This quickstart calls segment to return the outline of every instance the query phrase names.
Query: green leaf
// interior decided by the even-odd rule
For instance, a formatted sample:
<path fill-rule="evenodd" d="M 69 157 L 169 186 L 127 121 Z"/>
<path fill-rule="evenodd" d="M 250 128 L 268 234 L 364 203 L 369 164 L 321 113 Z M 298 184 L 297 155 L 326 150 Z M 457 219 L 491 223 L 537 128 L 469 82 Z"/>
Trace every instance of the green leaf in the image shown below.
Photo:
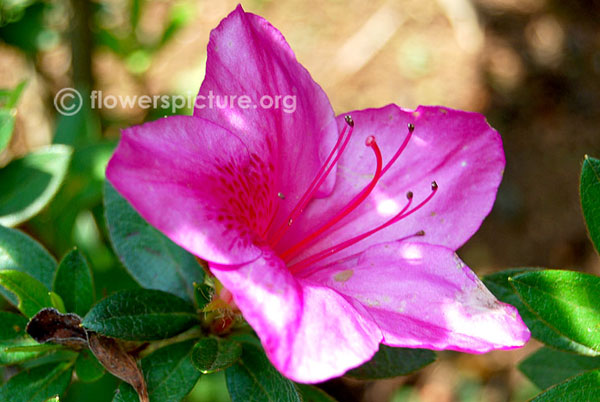
<path fill-rule="evenodd" d="M 62 145 L 53 145 L 29 154 L 20 159 L 13 161 L 0 171 L 0 224 L 6 226 L 15 226 L 27 220 L 42 210 L 51 200 L 57 192 L 65 177 L 71 157 L 72 151 L 70 147 Z"/>
<path fill-rule="evenodd" d="M 600 253 L 600 160 L 590 157 L 586 155 L 583 163 L 580 181 L 580 195 L 583 212 L 590 237 L 598 253 Z"/>
<path fill-rule="evenodd" d="M 302 397 L 302 402 L 336 402 L 336 400 L 324 391 L 317 387 L 304 384 L 296 384 L 296 387 L 300 393 Z"/>
<path fill-rule="evenodd" d="M 150 402 L 177 402 L 182 400 L 192 389 L 198 380 L 201 374 L 195 369 L 192 363 L 191 357 L 193 341 L 186 341 L 167 346 L 156 351 L 141 360 L 141 365 L 147 385 Z M 138 397 L 133 389 L 130 385 L 123 383 L 119 388 L 112 402 L 139 402 Z"/>
<path fill-rule="evenodd" d="M 171 337 L 193 326 L 198 320 L 193 306 L 184 300 L 163 291 L 143 289 L 135 289 L 118 292 L 102 300 L 94 306 L 84 318 L 82 325 L 86 328 L 104 335 L 120 339 L 133 340 L 157 340 Z"/>
<path fill-rule="evenodd" d="M 105 186 L 105 213 L 111 240 L 117 254 L 128 271 L 142 287 L 161 290 L 172 293 L 183 298 L 193 300 L 194 290 L 193 283 L 204 283 L 204 271 L 193 255 L 178 246 L 161 233 L 146 222 L 114 188 L 107 180 Z"/>
<path fill-rule="evenodd" d="M 42 402 L 56 395 L 62 394 L 66 389 L 70 381 L 72 372 L 72 362 L 57 364 L 53 363 L 47 364 L 23 371 L 12 378 L 0 388 L 0 400 L 14 402 Z"/>
<path fill-rule="evenodd" d="M 264 353 L 263 350 L 252 343 L 243 343 L 243 350 L 241 358 L 238 362 L 225 371 L 227 387 L 233 402 L 273 401 L 274 402 L 301 402 L 302 398 L 292 382 L 282 376 L 271 364 Z"/>
<path fill-rule="evenodd" d="M 214 287 L 207 283 L 206 282 L 202 283 L 198 283 L 194 282 L 193 284 L 194 288 L 194 298 L 196 302 L 198 309 L 202 310 L 212 301 L 215 291 Z"/>
<path fill-rule="evenodd" d="M 49 291 L 52 287 L 52 284 L 56 268 L 56 262 L 50 254 L 37 242 L 25 234 L 17 230 L 4 227 L 0 225 L 0 270 L 17 270 L 28 274 L 35 278 L 44 284 Z"/>
<path fill-rule="evenodd" d="M 40 345 L 26 334 L 25 330 L 27 323 L 27 319 L 21 315 L 5 312 L 0 312 L 0 365 L 9 365 L 21 363 L 39 356 L 44 352 L 37 351 L 15 351 L 14 348 L 21 348 L 25 346 Z"/>
<path fill-rule="evenodd" d="M 11 90 L 3 91 L 0 97 L 0 103 L 2 103 L 2 107 L 8 109 L 15 108 L 20 98 L 27 83 L 27 81 L 21 81 L 15 88 Z"/>
<path fill-rule="evenodd" d="M 0 153 L 9 145 L 12 135 L 14 129 L 15 121 L 15 117 L 16 111 L 13 109 L 0 109 Z"/>
<path fill-rule="evenodd" d="M 15 89 L 4 92 L 4 90 L 0 98 L 0 103 L 3 103 L 0 107 L 0 154 L 9 144 L 14 128 L 16 112 L 15 108 L 18 101 L 26 84 L 26 81 L 22 81 Z"/>
<path fill-rule="evenodd" d="M 83 382 L 88 383 L 94 382 L 98 380 L 103 377 L 105 373 L 105 369 L 98 361 L 94 355 L 87 349 L 83 349 L 80 353 L 75 363 L 75 372 L 79 380 Z"/>
<path fill-rule="evenodd" d="M 66 313 L 66 310 L 63 299 L 56 293 L 51 291 L 49 292 L 48 292 L 51 302 L 51 307 L 55 308 L 58 312 L 62 313 Z"/>
<path fill-rule="evenodd" d="M 93 304 L 95 298 L 92 274 L 91 270 L 82 254 L 76 248 L 67 254 L 61 261 L 58 266 L 53 286 L 54 291 L 62 297 L 67 311 L 83 316 L 87 313 Z"/>
<path fill-rule="evenodd" d="M 28 320 L 24 316 L 8 312 L 0 311 L 0 340 L 7 340 L 14 339 L 23 334 L 25 334 L 25 328 L 27 324 Z"/>
<path fill-rule="evenodd" d="M 600 370 L 596 370 L 584 373 L 570 379 L 550 389 L 534 398 L 531 402 L 569 402 L 592 401 L 598 400 L 600 385 Z"/>
<path fill-rule="evenodd" d="M 537 386 L 543 390 L 555 384 L 557 384 L 569 378 L 587 371 L 595 369 L 600 369 L 600 357 L 581 356 L 548 348 L 541 348 L 529 356 L 519 364 L 519 369 Z"/>
<path fill-rule="evenodd" d="M 212 337 L 207 337 L 198 341 L 194 347 L 192 353 L 192 362 L 197 369 L 204 374 L 216 372 L 227 368 L 234 364 L 240 357 L 242 353 L 242 348 L 240 343 L 228 339 Z"/>
<path fill-rule="evenodd" d="M 370 361 L 348 372 L 346 375 L 352 377 L 362 379 L 378 379 L 394 377 L 409 374 L 435 361 L 436 357 L 435 353 L 429 350 L 421 349 L 395 348 L 381 344 L 379 350 Z"/>
<path fill-rule="evenodd" d="M 30 318 L 37 314 L 42 309 L 52 305 L 48 291 L 44 285 L 36 279 L 25 273 L 14 270 L 4 270 L 0 272 L 0 285 L 13 294 L 17 298 L 16 306 L 24 315 Z M 14 302 L 14 298 L 10 298 L 10 302 Z"/>
<path fill-rule="evenodd" d="M 524 302 L 546 323 L 558 333 L 587 347 L 600 354 L 600 277 L 573 271 L 547 270 L 522 274 L 512 277 L 511 282 Z"/>
<path fill-rule="evenodd" d="M 512 305 L 517 308 L 521 317 L 531 332 L 532 336 L 549 346 L 559 349 L 590 356 L 600 355 L 598 352 L 570 338 L 565 334 L 560 333 L 554 328 L 550 326 L 538 315 L 533 311 L 522 301 L 514 287 L 509 283 L 509 278 L 525 272 L 537 272 L 530 268 L 516 268 L 489 275 L 482 279 L 487 288 L 501 301 Z"/>

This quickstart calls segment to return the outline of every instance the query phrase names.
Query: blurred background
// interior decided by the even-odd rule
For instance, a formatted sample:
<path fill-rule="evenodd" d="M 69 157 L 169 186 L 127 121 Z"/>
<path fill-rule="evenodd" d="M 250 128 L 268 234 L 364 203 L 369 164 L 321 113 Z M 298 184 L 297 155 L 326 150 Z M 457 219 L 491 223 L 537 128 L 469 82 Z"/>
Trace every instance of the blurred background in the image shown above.
<path fill-rule="evenodd" d="M 241 2 L 246 10 L 260 14 L 281 30 L 299 59 L 328 94 L 336 113 L 394 103 L 411 109 L 421 104 L 436 104 L 483 113 L 503 137 L 508 165 L 494 210 L 475 237 L 458 253 L 480 276 L 509 267 L 530 266 L 576 269 L 600 275 L 600 261 L 588 240 L 579 205 L 578 178 L 584 154 L 600 156 L 600 0 L 379 0 L 367 1 L 316 0 L 288 1 L 250 0 Z M 102 90 L 104 95 L 195 95 L 203 79 L 209 31 L 236 6 L 237 1 L 221 0 L 95 0 L 0 0 L 0 88 L 13 88 L 25 80 L 26 86 L 17 109 L 16 131 L 7 150 L 0 154 L 0 167 L 19 156 L 50 143 L 66 143 L 76 148 L 68 178 L 51 206 L 20 227 L 41 241 L 58 258 L 75 244 L 87 255 L 93 267 L 99 296 L 118 289 L 137 286 L 119 264 L 108 244 L 102 209 L 102 184 L 104 167 L 115 146 L 121 128 L 171 114 L 171 108 L 156 110 L 126 107 L 91 109 L 85 98 L 81 111 L 72 116 L 59 116 L 52 102 L 59 89 L 72 86 L 82 91 Z M 524 401 L 539 391 L 514 368 L 519 361 L 538 346 L 534 340 L 525 349 L 474 356 L 448 352 L 440 353 L 438 361 L 413 376 L 374 382 L 335 380 L 321 386 L 341 401 Z M 110 401 L 116 380 L 107 377 L 91 385 L 76 384 L 70 387 L 68 401 Z M 203 376 L 188 401 L 228 401 L 222 375 Z M 192 112 L 180 108 L 178 115 Z"/>

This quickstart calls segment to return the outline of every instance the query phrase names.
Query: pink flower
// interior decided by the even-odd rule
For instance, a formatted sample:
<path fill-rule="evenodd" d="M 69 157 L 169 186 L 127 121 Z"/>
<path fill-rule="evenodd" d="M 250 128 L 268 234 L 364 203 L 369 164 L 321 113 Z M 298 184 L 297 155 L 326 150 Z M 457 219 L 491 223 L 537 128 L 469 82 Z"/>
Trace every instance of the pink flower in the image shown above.
<path fill-rule="evenodd" d="M 210 270 L 232 294 L 237 307 L 259 336 L 270 360 L 285 376 L 300 382 L 317 382 L 338 376 L 372 358 L 380 342 L 390 346 L 447 349 L 476 353 L 521 347 L 530 337 L 515 308 L 499 302 L 453 252 L 474 234 L 493 205 L 505 162 L 501 139 L 481 115 L 438 107 L 419 107 L 415 112 L 393 105 L 335 116 L 327 97 L 297 60 L 280 32 L 260 17 L 246 12 L 239 6 L 211 33 L 205 79 L 198 95 L 248 95 L 256 104 L 263 95 L 293 95 L 297 104 L 293 114 L 281 108 L 246 107 L 195 107 L 194 116 L 175 116 L 127 129 L 107 169 L 107 178 L 144 218 L 182 247 L 209 262 Z"/>

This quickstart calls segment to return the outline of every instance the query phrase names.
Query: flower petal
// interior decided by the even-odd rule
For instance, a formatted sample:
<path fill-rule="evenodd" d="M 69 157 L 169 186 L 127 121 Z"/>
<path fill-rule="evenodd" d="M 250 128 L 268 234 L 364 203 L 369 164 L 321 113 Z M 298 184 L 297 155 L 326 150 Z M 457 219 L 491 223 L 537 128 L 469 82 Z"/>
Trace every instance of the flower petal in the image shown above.
<path fill-rule="evenodd" d="M 319 382 L 338 376 L 370 359 L 377 350 L 382 335 L 375 324 L 364 318 L 369 316 L 360 305 L 354 306 L 344 297 L 329 288 L 304 280 L 296 281 L 279 258 L 264 256 L 251 263 L 238 268 L 211 266 L 211 271 L 232 294 L 245 319 L 256 330 L 268 356 L 276 368 L 286 376 L 295 381 L 309 383 Z"/>
<path fill-rule="evenodd" d="M 255 234 L 268 225 L 270 211 L 275 209 L 268 201 L 266 194 L 272 184 L 269 180 L 269 167 L 253 160 L 245 145 L 237 136 L 209 121 L 189 116 L 173 116 L 124 130 L 120 143 L 107 167 L 107 178 L 144 218 L 176 243 L 203 259 L 224 264 L 238 264 L 256 259 L 262 252 L 255 244 Z"/>
<path fill-rule="evenodd" d="M 275 229 L 288 220 L 288 215 L 307 189 L 338 138 L 338 131 L 333 110 L 325 93 L 314 81 L 306 69 L 297 61 L 293 52 L 279 31 L 259 16 L 245 12 L 240 5 L 210 34 L 205 78 L 199 92 L 194 115 L 208 119 L 226 127 L 243 138 L 252 152 L 275 164 L 277 183 L 274 196 L 281 192 L 280 206 L 273 225 Z M 330 174 L 316 195 L 321 196 L 331 193 L 336 174 Z M 237 102 L 241 97 L 248 97 L 252 104 L 244 108 Z M 209 107 L 211 95 L 213 99 L 213 107 Z"/>
<path fill-rule="evenodd" d="M 374 246 L 360 254 L 305 275 L 307 279 L 335 289 L 347 297 L 353 298 L 362 303 L 383 332 L 383 343 L 391 346 L 457 350 L 472 353 L 482 353 L 497 349 L 509 349 L 523 346 L 528 341 L 530 334 L 515 308 L 500 302 L 490 293 L 476 276 L 450 249 L 421 243 L 393 242 Z"/>
<path fill-rule="evenodd" d="M 411 190 L 414 194 L 412 206 L 416 206 L 430 194 L 432 181 L 436 181 L 439 187 L 433 198 L 420 210 L 333 257 L 337 259 L 357 253 L 374 244 L 403 238 L 425 230 L 424 242 L 456 249 L 465 243 L 477 230 L 491 209 L 502 177 L 505 161 L 500 135 L 487 124 L 482 115 L 439 107 L 419 107 L 416 111 L 404 110 L 393 104 L 383 108 L 351 112 L 355 125 L 353 137 L 339 162 L 336 183 L 333 193 L 327 198 L 313 200 L 276 250 L 280 252 L 306 236 L 338 211 L 373 178 L 376 163 L 372 150 L 365 145 L 365 137 L 374 135 L 383 156 L 384 165 L 391 159 L 407 136 L 407 123 L 414 124 L 415 130 L 405 150 L 377 184 L 368 199 L 297 258 L 305 257 L 381 225 L 398 213 L 407 202 L 406 194 Z M 342 124 L 342 118 L 338 116 L 338 124 Z"/>

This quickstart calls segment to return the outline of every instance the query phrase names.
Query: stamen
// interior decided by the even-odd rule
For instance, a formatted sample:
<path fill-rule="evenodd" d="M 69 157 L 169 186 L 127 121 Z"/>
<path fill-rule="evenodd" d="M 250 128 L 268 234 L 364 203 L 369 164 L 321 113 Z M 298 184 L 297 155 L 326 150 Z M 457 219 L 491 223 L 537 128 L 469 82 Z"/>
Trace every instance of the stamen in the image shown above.
<path fill-rule="evenodd" d="M 350 115 L 346 115 L 345 120 L 346 124 L 339 136 L 338 140 L 327 159 L 313 180 L 311 184 L 303 195 L 290 214 L 287 220 L 277 229 L 269 244 L 273 247 L 280 241 L 297 216 L 301 214 L 313 195 L 322 184 L 325 179 L 329 174 L 341 156 L 348 143 L 353 131 L 354 122 Z M 349 126 L 348 134 L 346 133 Z"/>
<path fill-rule="evenodd" d="M 383 167 L 382 175 L 392 166 L 404 150 L 408 144 L 410 140 L 415 129 L 415 127 L 412 123 L 408 123 L 408 133 L 403 142 L 392 158 L 388 162 L 384 168 Z"/>
<path fill-rule="evenodd" d="M 373 229 L 351 239 L 345 241 L 337 245 L 317 253 L 303 260 L 288 267 L 291 273 L 295 273 L 327 257 L 345 249 L 381 230 L 411 215 L 420 209 L 432 199 L 438 189 L 438 184 L 434 181 L 431 185 L 432 192 L 419 204 L 409 211 L 409 208 L 412 202 L 413 196 L 413 192 L 408 192 L 407 195 L 408 202 L 407 203 L 398 214 L 383 224 Z M 409 238 L 415 236 L 421 236 L 425 235 L 425 231 L 420 231 L 408 237 Z"/>
<path fill-rule="evenodd" d="M 377 182 L 396 161 L 402 153 L 408 144 L 411 138 L 415 128 L 414 124 L 408 123 L 408 134 L 394 155 L 380 172 L 380 166 L 378 165 L 377 171 L 373 179 L 366 188 L 353 199 L 348 205 L 326 224 L 313 233 L 309 236 L 282 253 L 281 257 L 286 261 L 295 255 L 305 246 L 316 239 L 320 235 L 336 223 L 355 209 L 364 201 L 374 188 Z M 376 157 L 378 153 L 378 163 L 381 158 L 381 154 L 373 136 L 369 136 L 366 140 L 366 145 L 372 147 L 374 142 Z"/>
<path fill-rule="evenodd" d="M 285 261 L 296 254 L 303 247 L 311 242 L 320 235 L 353 211 L 368 197 L 381 177 L 382 173 L 382 166 L 383 162 L 381 153 L 374 136 L 368 136 L 365 142 L 365 145 L 371 147 L 375 155 L 377 164 L 375 173 L 373 178 L 367 186 L 358 194 L 339 212 L 325 224 L 310 235 L 281 254 L 280 257 Z"/>

